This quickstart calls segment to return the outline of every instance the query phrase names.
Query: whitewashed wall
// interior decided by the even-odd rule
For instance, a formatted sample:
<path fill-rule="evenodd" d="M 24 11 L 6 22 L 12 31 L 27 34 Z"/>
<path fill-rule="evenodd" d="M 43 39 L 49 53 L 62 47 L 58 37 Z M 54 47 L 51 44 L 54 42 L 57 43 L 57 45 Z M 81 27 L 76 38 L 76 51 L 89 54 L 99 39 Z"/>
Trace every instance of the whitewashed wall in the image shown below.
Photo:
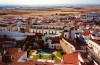
<path fill-rule="evenodd" d="M 72 47 L 72 52 L 75 52 L 76 51 L 75 47 L 64 39 L 62 39 L 64 42 L 70 46 L 71 49 Z"/>
<path fill-rule="evenodd" d="M 88 45 L 88 46 L 92 48 L 94 52 L 100 56 L 100 45 L 99 45 L 93 41 L 92 40 L 88 40 L 86 41 Z"/>

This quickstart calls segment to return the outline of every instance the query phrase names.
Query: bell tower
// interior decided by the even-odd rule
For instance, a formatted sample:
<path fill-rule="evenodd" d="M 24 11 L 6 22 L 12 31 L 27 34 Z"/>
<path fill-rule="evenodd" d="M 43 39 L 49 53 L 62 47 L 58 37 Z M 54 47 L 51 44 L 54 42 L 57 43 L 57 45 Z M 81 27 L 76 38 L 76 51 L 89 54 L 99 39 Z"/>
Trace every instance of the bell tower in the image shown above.
<path fill-rule="evenodd" d="M 30 29 L 32 25 L 32 19 L 29 17 L 26 21 L 26 32 L 30 32 Z"/>

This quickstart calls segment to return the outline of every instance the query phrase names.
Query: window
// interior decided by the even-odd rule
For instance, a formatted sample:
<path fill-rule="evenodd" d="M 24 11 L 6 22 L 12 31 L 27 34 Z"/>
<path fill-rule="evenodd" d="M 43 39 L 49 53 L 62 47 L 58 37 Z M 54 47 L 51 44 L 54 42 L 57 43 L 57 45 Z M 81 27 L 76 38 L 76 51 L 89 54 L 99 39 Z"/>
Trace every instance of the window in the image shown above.
<path fill-rule="evenodd" d="M 65 36 L 66 37 L 67 37 L 66 33 Z"/>

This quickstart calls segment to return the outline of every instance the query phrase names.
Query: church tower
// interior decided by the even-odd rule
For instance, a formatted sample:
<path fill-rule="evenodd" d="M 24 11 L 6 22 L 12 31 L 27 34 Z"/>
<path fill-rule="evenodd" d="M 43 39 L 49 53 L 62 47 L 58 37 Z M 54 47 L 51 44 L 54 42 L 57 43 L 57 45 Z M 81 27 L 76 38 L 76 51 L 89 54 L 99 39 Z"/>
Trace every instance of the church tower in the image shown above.
<path fill-rule="evenodd" d="M 30 32 L 30 29 L 32 25 L 32 19 L 30 18 L 29 17 L 26 21 L 26 32 Z"/>

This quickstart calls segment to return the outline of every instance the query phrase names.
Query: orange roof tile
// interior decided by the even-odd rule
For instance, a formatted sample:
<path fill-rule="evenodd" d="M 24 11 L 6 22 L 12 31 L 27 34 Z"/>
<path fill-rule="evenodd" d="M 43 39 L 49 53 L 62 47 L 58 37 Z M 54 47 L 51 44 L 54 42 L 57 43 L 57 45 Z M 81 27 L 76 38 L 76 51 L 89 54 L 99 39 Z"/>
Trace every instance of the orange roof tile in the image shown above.
<path fill-rule="evenodd" d="M 58 37 L 54 37 L 56 38 L 49 38 L 53 41 L 51 42 L 54 43 L 60 44 L 60 38 Z"/>
<path fill-rule="evenodd" d="M 100 45 L 100 40 L 92 39 L 92 41 L 99 45 Z"/>
<path fill-rule="evenodd" d="M 7 52 L 10 54 L 14 54 L 17 53 L 19 48 L 7 48 Z"/>
<path fill-rule="evenodd" d="M 87 59 L 88 57 L 88 53 L 81 53 L 81 55 L 83 59 Z"/>
<path fill-rule="evenodd" d="M 7 65 L 7 64 L 1 61 L 0 60 L 0 65 Z"/>
<path fill-rule="evenodd" d="M 68 64 L 61 63 L 61 64 L 58 65 L 78 65 L 76 64 Z"/>
<path fill-rule="evenodd" d="M 42 26 L 64 26 L 64 24 L 42 24 Z"/>
<path fill-rule="evenodd" d="M 68 38 L 64 38 L 64 39 L 75 47 L 75 49 L 79 49 L 78 50 L 82 48 L 76 45 L 78 44 L 72 42 L 72 40 Z"/>
<path fill-rule="evenodd" d="M 40 65 L 45 65 L 43 64 L 50 65 L 54 65 L 54 63 L 50 63 L 40 62 L 35 62 L 33 61 L 29 62 L 25 61 L 27 62 L 12 62 L 11 65 L 37 65 L 35 64 Z"/>
<path fill-rule="evenodd" d="M 10 64 L 12 65 L 35 65 L 34 62 L 14 62 L 12 63 Z"/>
<path fill-rule="evenodd" d="M 74 52 L 74 53 L 64 55 L 64 58 L 63 59 L 65 64 L 77 64 L 78 65 L 79 60 L 78 59 L 78 52 Z"/>
<path fill-rule="evenodd" d="M 16 62 L 19 60 L 19 59 L 25 52 L 19 52 L 13 55 L 13 57 L 14 59 L 11 61 Z"/>
<path fill-rule="evenodd" d="M 85 36 L 87 36 L 91 34 L 89 31 L 83 31 L 81 34 Z"/>

